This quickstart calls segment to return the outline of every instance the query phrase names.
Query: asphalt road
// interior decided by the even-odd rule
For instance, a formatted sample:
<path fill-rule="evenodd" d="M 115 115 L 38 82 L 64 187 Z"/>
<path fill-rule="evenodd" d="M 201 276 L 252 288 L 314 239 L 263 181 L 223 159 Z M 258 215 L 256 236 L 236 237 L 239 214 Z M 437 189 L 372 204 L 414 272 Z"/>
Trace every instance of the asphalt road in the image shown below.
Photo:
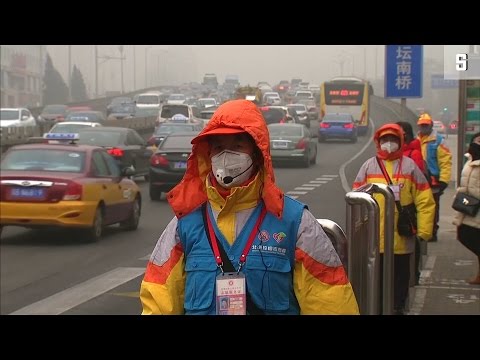
<path fill-rule="evenodd" d="M 143 198 L 142 214 L 139 229 L 134 232 L 124 232 L 114 227 L 108 228 L 100 242 L 93 244 L 81 244 L 67 231 L 36 231 L 13 227 L 4 228 L 0 245 L 0 314 L 139 314 L 141 310 L 138 294 L 140 284 L 148 257 L 162 231 L 174 215 L 166 201 L 152 202 L 148 196 L 148 184 L 139 179 Z M 339 141 L 318 144 L 317 164 L 308 169 L 283 167 L 275 167 L 276 182 L 288 194 L 307 204 L 316 217 L 336 221 L 345 231 L 345 220 L 346 204 L 344 199 L 361 164 L 374 153 L 371 131 L 354 144 Z M 374 120 L 384 118 L 379 112 L 371 109 L 375 127 L 381 126 Z M 318 122 L 312 122 L 312 129 L 316 129 Z"/>

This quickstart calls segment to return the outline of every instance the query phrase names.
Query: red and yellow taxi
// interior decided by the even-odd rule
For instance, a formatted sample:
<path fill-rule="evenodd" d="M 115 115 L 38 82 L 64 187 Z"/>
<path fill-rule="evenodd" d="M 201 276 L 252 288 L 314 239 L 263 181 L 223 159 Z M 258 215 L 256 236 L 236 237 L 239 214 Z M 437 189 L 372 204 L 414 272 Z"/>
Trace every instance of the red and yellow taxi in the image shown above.
<path fill-rule="evenodd" d="M 9 225 L 21 226 L 29 228 L 46 227 L 63 227 L 82 230 L 82 240 L 92 242 L 100 239 L 104 226 L 119 223 L 126 230 L 137 230 L 141 213 L 141 193 L 136 183 L 128 178 L 134 171 L 129 168 L 121 169 L 114 158 L 102 147 L 75 144 L 76 134 L 71 134 L 72 142 L 52 144 L 31 144 L 14 146 L 5 153 L 0 164 L 0 228 Z M 65 138 L 65 134 L 51 134 L 51 139 L 57 136 Z"/>

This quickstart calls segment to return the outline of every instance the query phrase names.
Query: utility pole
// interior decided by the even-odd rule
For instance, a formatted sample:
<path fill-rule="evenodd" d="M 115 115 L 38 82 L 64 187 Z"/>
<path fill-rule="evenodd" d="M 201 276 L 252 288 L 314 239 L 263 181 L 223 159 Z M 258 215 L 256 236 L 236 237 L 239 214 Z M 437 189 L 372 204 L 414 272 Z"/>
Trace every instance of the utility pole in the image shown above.
<path fill-rule="evenodd" d="M 133 45 L 133 89 L 135 92 L 136 88 L 136 54 L 135 49 L 136 51 L 136 47 L 137 46 Z"/>
<path fill-rule="evenodd" d="M 96 92 L 95 97 L 98 98 L 98 59 L 104 59 L 105 61 L 113 59 L 121 60 L 121 80 L 122 94 L 124 89 L 123 80 L 123 61 L 125 58 L 123 55 L 119 57 L 107 56 L 99 56 L 98 53 L 98 48 L 96 44 L 95 46 L 95 90 Z M 119 46 L 120 53 L 123 54 L 123 46 Z"/>
<path fill-rule="evenodd" d="M 95 98 L 98 98 L 98 48 L 96 44 L 94 50 L 95 60 Z"/>
<path fill-rule="evenodd" d="M 363 79 L 366 80 L 367 80 L 367 48 L 365 47 L 363 48 L 364 54 L 364 64 Z"/>
<path fill-rule="evenodd" d="M 147 80 L 148 73 L 147 68 L 148 63 L 147 62 L 147 55 L 148 49 L 149 49 L 153 46 L 147 46 L 145 49 L 145 60 L 144 58 L 145 62 L 145 88 L 147 88 L 148 87 Z"/>
<path fill-rule="evenodd" d="M 68 45 L 68 100 L 71 101 L 72 101 L 72 92 L 71 88 L 72 84 L 71 80 L 72 78 L 71 59 L 71 45 Z"/>
<path fill-rule="evenodd" d="M 121 93 L 124 94 L 124 80 L 123 63 L 124 59 L 123 52 L 124 48 L 123 45 L 120 45 L 118 48 L 120 53 L 121 69 Z"/>

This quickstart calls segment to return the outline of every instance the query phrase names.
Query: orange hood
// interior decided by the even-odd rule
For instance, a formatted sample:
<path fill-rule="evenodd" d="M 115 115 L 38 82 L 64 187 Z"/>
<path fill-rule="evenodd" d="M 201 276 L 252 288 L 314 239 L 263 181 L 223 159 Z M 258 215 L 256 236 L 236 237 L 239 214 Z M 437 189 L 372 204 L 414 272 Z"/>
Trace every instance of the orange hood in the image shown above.
<path fill-rule="evenodd" d="M 374 139 L 376 146 L 377 154 L 379 158 L 386 160 L 390 160 L 397 159 L 403 156 L 404 133 L 403 129 L 398 125 L 393 123 L 389 123 L 382 126 L 375 132 Z M 399 149 L 393 153 L 389 153 L 385 151 L 381 150 L 379 140 L 383 136 L 388 134 L 392 134 L 400 139 Z"/>
<path fill-rule="evenodd" d="M 268 211 L 279 218 L 283 216 L 283 192 L 275 184 L 274 174 L 270 152 L 270 142 L 268 129 L 261 113 L 251 101 L 241 99 L 229 101 L 221 105 L 215 112 L 213 116 L 204 128 L 192 141 L 193 146 L 191 155 L 188 159 L 186 172 L 181 182 L 167 194 L 167 199 L 177 217 L 180 218 L 188 214 L 207 201 L 206 184 L 206 177 L 211 171 L 211 161 L 208 155 L 209 147 L 207 140 L 208 135 L 223 133 L 246 132 L 252 136 L 263 155 L 263 180 L 264 184 L 262 196 Z"/>

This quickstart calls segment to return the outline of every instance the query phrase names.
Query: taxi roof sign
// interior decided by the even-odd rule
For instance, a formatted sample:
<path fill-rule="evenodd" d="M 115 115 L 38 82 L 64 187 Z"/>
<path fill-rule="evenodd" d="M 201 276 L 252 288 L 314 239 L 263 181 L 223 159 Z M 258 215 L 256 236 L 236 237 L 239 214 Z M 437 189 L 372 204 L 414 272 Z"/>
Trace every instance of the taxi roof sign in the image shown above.
<path fill-rule="evenodd" d="M 77 133 L 46 133 L 45 135 L 44 133 L 44 138 L 50 140 L 67 140 L 65 141 L 74 140 L 79 140 L 79 134 Z"/>
<path fill-rule="evenodd" d="M 77 133 L 47 133 L 43 136 L 49 145 L 50 144 L 66 144 L 64 143 L 75 144 L 79 139 L 79 134 Z"/>

